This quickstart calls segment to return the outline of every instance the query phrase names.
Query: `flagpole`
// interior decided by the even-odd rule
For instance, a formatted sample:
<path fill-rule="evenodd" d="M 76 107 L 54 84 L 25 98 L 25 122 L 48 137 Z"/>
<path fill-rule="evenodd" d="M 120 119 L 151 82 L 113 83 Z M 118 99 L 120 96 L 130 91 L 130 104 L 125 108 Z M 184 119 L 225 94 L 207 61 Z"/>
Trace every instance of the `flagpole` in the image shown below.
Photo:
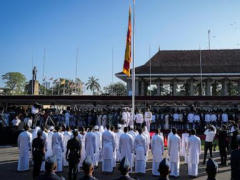
<path fill-rule="evenodd" d="M 34 95 L 34 88 L 33 90 L 34 86 L 33 83 L 34 85 L 33 80 L 33 73 L 32 76 L 32 95 Z M 32 72 L 33 70 L 33 52 L 32 54 Z"/>
<path fill-rule="evenodd" d="M 114 50 L 112 46 L 112 95 L 114 94 L 113 90 L 114 90 L 113 86 L 114 88 L 113 83 L 113 67 L 114 61 L 114 57 L 113 53 L 114 55 Z"/>
<path fill-rule="evenodd" d="M 201 89 L 200 93 L 201 93 L 200 95 L 202 96 L 202 88 L 203 88 L 202 85 L 202 66 L 201 53 L 201 48 L 199 45 L 200 57 L 200 83 Z"/>
<path fill-rule="evenodd" d="M 76 59 L 76 63 L 75 76 L 75 96 L 76 94 L 76 86 L 77 76 L 77 72 L 78 68 L 77 70 L 78 60 L 78 46 L 77 48 L 77 54 Z"/>
<path fill-rule="evenodd" d="M 151 48 L 149 44 L 149 52 L 150 66 L 150 97 L 151 95 L 151 89 L 152 91 L 151 86 L 151 69 L 152 71 L 151 66 Z"/>
<path fill-rule="evenodd" d="M 134 118 L 135 108 L 135 0 L 133 0 L 133 59 L 132 74 L 132 115 Z"/>
<path fill-rule="evenodd" d="M 43 86 L 44 75 L 45 71 L 44 73 L 45 67 L 45 49 L 44 47 L 44 51 L 43 64 L 43 71 L 42 80 L 42 84 Z M 43 94 L 45 94 L 45 85 L 44 87 Z"/>
<path fill-rule="evenodd" d="M 209 47 L 209 51 L 210 49 L 210 30 L 208 30 L 208 37 Z"/>

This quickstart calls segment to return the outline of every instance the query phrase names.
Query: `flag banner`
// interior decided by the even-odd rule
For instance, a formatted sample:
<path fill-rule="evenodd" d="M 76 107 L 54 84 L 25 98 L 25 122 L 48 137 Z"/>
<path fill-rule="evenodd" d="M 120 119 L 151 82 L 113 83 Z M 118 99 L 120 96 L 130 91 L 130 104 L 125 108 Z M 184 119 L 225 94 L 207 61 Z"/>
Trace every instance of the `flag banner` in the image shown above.
<path fill-rule="evenodd" d="M 46 75 L 43 79 L 44 82 L 46 79 Z"/>
<path fill-rule="evenodd" d="M 61 85 L 64 85 L 65 83 L 65 79 L 61 81 Z"/>
<path fill-rule="evenodd" d="M 126 43 L 125 56 L 123 68 L 123 73 L 127 75 L 129 78 L 130 76 L 130 65 L 132 61 L 131 56 L 131 39 L 132 35 L 131 20 L 131 8 L 129 8 L 129 16 L 128 29 Z"/>
<path fill-rule="evenodd" d="M 53 77 L 52 77 L 48 80 L 53 80 Z"/>

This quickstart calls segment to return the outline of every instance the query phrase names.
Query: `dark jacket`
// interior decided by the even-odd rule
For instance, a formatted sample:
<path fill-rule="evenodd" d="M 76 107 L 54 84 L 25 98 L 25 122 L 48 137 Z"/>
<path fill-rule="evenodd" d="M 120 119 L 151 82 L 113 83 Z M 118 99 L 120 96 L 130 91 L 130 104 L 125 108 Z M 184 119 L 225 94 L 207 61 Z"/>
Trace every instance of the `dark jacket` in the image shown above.
<path fill-rule="evenodd" d="M 61 180 L 65 179 L 59 176 L 54 173 L 47 173 L 43 175 L 40 175 L 40 176 L 35 179 L 37 180 Z"/>
<path fill-rule="evenodd" d="M 240 178 L 240 149 L 236 150 L 235 150 L 231 152 L 231 178 L 235 180 L 239 180 Z"/>
<path fill-rule="evenodd" d="M 83 176 L 83 177 L 78 180 L 98 180 L 98 179 L 92 176 Z"/>
<path fill-rule="evenodd" d="M 239 135 L 240 133 L 238 129 L 236 130 L 232 133 L 231 139 L 231 143 L 230 147 L 231 145 L 231 150 L 236 150 L 238 148 L 237 139 L 237 135 Z"/>
<path fill-rule="evenodd" d="M 131 177 L 127 175 L 125 176 L 123 175 L 119 178 L 115 180 L 137 180 L 137 178 L 135 179 L 136 178 L 131 178 Z"/>
<path fill-rule="evenodd" d="M 227 147 L 229 142 L 228 143 L 227 136 L 227 131 L 225 130 L 223 130 L 219 132 L 218 135 L 219 140 L 218 141 L 219 147 Z"/>

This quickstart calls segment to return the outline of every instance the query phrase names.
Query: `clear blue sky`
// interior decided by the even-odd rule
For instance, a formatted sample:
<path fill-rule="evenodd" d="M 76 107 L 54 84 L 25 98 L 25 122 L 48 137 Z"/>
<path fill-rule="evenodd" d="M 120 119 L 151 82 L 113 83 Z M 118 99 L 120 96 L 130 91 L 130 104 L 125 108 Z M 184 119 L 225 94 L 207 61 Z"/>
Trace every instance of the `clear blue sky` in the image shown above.
<path fill-rule="evenodd" d="M 46 48 L 46 54 L 45 73 L 48 79 L 51 77 L 57 78 L 61 77 L 74 79 L 75 73 L 76 49 L 79 48 L 79 53 L 78 76 L 83 82 L 87 82 L 88 77 L 95 76 L 100 79 L 100 84 L 104 86 L 111 83 L 112 75 L 111 67 L 112 55 L 112 46 L 114 49 L 114 73 L 122 71 L 126 39 L 129 5 L 133 4 L 131 0 L 19 0 L 0 0 L 0 75 L 10 72 L 17 71 L 23 73 L 29 81 L 31 77 L 32 64 L 31 61 L 33 53 L 34 64 L 38 69 L 38 79 L 41 82 L 43 70 L 43 56 L 44 48 Z M 198 49 L 200 44 L 203 50 L 208 47 L 208 40 L 207 31 L 211 29 L 211 48 L 216 49 L 226 49 L 239 48 L 240 40 L 240 0 L 234 0 L 229 1 L 223 0 L 155 0 L 136 0 L 136 67 L 143 64 L 149 59 L 149 45 L 151 45 L 151 54 L 155 55 L 160 45 L 162 50 L 185 50 Z M 3 81 L 0 79 L 0 86 L 4 86 Z M 114 76 L 114 82 L 119 81 Z"/>

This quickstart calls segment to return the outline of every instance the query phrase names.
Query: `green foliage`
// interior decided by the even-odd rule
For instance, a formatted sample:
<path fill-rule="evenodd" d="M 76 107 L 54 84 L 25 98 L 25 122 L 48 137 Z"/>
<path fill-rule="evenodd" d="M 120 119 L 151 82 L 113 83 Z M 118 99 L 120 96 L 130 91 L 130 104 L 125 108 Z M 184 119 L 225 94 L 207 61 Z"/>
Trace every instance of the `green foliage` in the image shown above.
<path fill-rule="evenodd" d="M 99 79 L 96 78 L 92 76 L 93 77 L 89 77 L 89 79 L 87 83 L 86 82 L 87 91 L 89 88 L 92 92 L 94 96 L 96 92 L 96 91 L 100 91 L 101 89 L 101 87 L 99 83 L 98 84 Z"/>
<path fill-rule="evenodd" d="M 126 96 L 127 94 L 127 88 L 125 84 L 121 82 L 116 82 L 118 83 L 113 83 L 103 88 L 104 93 L 109 95 L 116 96 Z"/>
<path fill-rule="evenodd" d="M 26 83 L 26 77 L 22 74 L 18 72 L 9 72 L 3 75 L 2 76 L 2 80 L 5 81 L 5 93 L 9 95 L 18 95 L 25 94 L 25 91 L 24 91 Z"/>

